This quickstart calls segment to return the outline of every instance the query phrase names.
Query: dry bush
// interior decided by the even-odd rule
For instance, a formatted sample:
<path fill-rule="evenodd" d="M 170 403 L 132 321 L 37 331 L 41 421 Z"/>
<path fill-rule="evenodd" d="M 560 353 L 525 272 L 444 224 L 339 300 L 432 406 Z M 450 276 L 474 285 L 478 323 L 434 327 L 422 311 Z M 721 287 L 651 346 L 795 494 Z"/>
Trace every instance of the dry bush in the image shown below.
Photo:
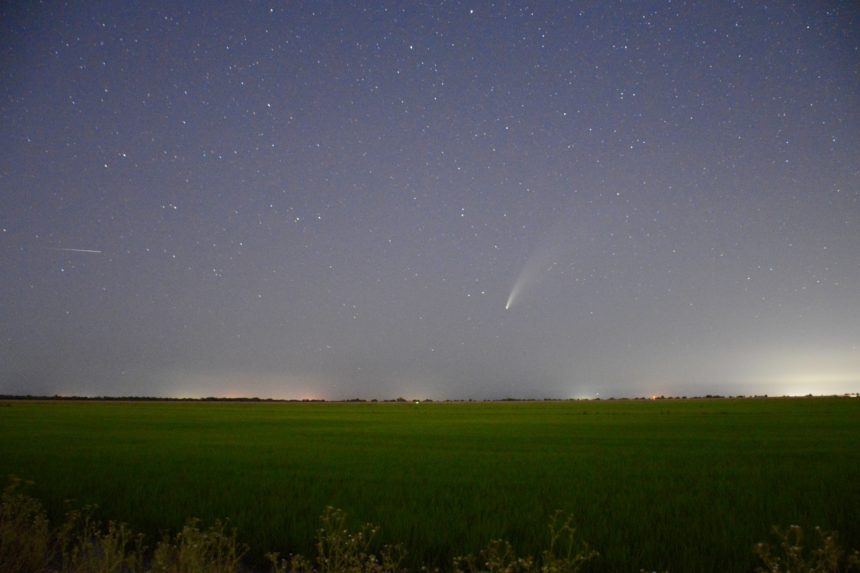
<path fill-rule="evenodd" d="M 57 533 L 56 543 L 59 549 L 63 573 L 142 573 L 144 569 L 144 535 L 133 533 L 127 524 L 110 521 L 105 526 L 94 517 L 96 506 L 85 506 L 84 508 L 67 512 L 65 521 Z"/>
<path fill-rule="evenodd" d="M 860 554 L 855 550 L 848 556 L 839 546 L 837 532 L 824 530 L 819 527 L 815 528 L 816 536 L 805 545 L 803 529 L 798 525 L 791 525 L 786 528 L 774 526 L 773 533 L 777 540 L 775 545 L 763 542 L 756 544 L 754 551 L 763 564 L 756 569 L 757 573 L 836 573 L 852 571 L 860 571 Z"/>
<path fill-rule="evenodd" d="M 272 573 L 313 573 L 314 569 L 313 564 L 306 558 L 302 555 L 292 555 L 288 558 L 281 558 L 279 553 L 275 552 L 266 553 L 266 557 L 270 562 L 272 566 Z"/>
<path fill-rule="evenodd" d="M 226 523 L 218 521 L 207 529 L 201 529 L 199 519 L 190 519 L 178 534 L 172 538 L 166 537 L 158 544 L 154 552 L 152 562 L 152 573 L 235 573 L 239 570 L 241 560 L 247 550 L 246 546 L 238 543 L 235 530 L 228 531 Z"/>
<path fill-rule="evenodd" d="M 588 544 L 577 537 L 572 517 L 558 510 L 551 519 L 549 526 L 549 548 L 543 552 L 539 564 L 532 556 L 518 557 L 511 544 L 504 540 L 493 540 L 477 557 L 472 555 L 455 558 L 454 563 L 454 573 L 575 573 L 581 570 L 584 564 L 597 557 L 599 553 L 590 548 Z"/>
<path fill-rule="evenodd" d="M 39 501 L 25 494 L 21 490 L 25 482 L 12 476 L 10 482 L 0 495 L 0 571 L 11 573 L 26 573 L 43 571 L 51 557 L 51 538 L 50 525 L 45 512 Z"/>
<path fill-rule="evenodd" d="M 39 501 L 22 492 L 23 481 L 12 477 L 0 496 L 0 573 L 238 573 L 247 547 L 237 542 L 237 532 L 220 521 L 206 529 L 201 528 L 199 520 L 191 519 L 175 536 L 165 536 L 152 553 L 148 555 L 142 534 L 134 534 L 126 524 L 110 521 L 106 525 L 94 518 L 95 506 L 67 512 L 65 521 L 53 532 L 45 512 Z M 297 554 L 285 559 L 274 553 L 267 554 L 273 573 L 404 573 L 401 565 L 404 555 L 401 546 L 382 546 L 376 554 L 373 549 L 378 527 L 368 523 L 353 532 L 347 526 L 347 515 L 341 510 L 329 507 L 323 513 L 317 536 L 315 561 Z M 452 569 L 456 573 L 576 573 L 599 554 L 577 537 L 571 516 L 556 512 L 549 525 L 549 545 L 540 557 L 518 556 L 509 542 L 496 539 L 478 554 L 455 558 Z M 839 545 L 837 533 L 816 527 L 814 536 L 806 541 L 802 527 L 793 525 L 786 528 L 774 527 L 775 543 L 758 543 L 754 550 L 761 563 L 756 573 L 835 573 L 860 572 L 860 552 L 844 552 Z"/>
<path fill-rule="evenodd" d="M 272 564 L 274 573 L 310 573 L 315 571 L 319 573 L 398 573 L 404 554 L 401 546 L 392 546 L 386 545 L 381 548 L 378 556 L 372 552 L 371 547 L 379 528 L 372 524 L 366 524 L 356 531 L 350 531 L 346 524 L 347 516 L 343 510 L 327 507 L 321 517 L 321 525 L 317 533 L 316 550 L 316 566 L 309 560 L 300 555 L 293 556 L 288 560 L 279 558 L 279 554 L 268 554 L 267 556 Z"/>
<path fill-rule="evenodd" d="M 486 548 L 481 551 L 478 556 L 470 555 L 454 558 L 454 573 L 529 573 L 537 571 L 535 562 L 532 556 L 518 557 L 510 543 L 505 540 L 497 539 L 491 541 Z"/>

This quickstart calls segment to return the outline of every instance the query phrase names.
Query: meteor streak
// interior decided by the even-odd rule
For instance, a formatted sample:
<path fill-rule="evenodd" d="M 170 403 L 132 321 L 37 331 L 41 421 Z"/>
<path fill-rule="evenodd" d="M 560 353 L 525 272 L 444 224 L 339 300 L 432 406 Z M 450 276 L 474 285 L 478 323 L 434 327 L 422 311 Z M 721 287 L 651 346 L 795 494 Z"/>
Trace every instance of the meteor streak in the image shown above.
<path fill-rule="evenodd" d="M 50 250 L 69 252 L 87 253 L 94 254 L 100 254 L 104 251 L 89 249 L 71 248 L 49 247 Z"/>

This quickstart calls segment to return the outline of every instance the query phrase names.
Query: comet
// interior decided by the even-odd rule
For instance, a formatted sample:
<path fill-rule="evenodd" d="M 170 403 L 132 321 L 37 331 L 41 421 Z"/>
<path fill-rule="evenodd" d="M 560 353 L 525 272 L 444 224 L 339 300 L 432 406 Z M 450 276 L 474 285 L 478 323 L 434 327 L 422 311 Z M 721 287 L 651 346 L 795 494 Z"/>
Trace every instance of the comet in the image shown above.
<path fill-rule="evenodd" d="M 547 271 L 552 268 L 555 249 L 544 248 L 540 248 L 529 257 L 515 281 L 505 304 L 505 310 L 510 310 L 517 301 L 522 293 L 541 281 Z"/>
<path fill-rule="evenodd" d="M 559 262 L 569 258 L 576 244 L 577 227 L 582 227 L 582 225 L 574 225 L 575 221 L 568 217 L 563 217 L 550 226 L 543 235 L 539 238 L 536 246 L 525 262 L 514 282 L 505 304 L 505 310 L 511 310 L 523 294 L 542 282 L 545 277 L 552 272 Z"/>

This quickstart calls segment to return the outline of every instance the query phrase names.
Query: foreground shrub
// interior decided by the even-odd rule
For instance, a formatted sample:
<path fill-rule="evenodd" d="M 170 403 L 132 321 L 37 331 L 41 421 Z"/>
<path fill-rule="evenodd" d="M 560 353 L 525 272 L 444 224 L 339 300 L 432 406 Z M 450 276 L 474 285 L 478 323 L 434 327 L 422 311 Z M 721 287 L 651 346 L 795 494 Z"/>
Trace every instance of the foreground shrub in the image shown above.
<path fill-rule="evenodd" d="M 19 478 L 11 477 L 10 482 L 0 495 L 0 571 L 26 573 L 43 571 L 50 557 L 51 537 L 49 522 L 43 508 L 37 500 L 23 493 L 21 489 L 24 484 Z"/>
<path fill-rule="evenodd" d="M 225 522 L 217 521 L 206 530 L 200 528 L 198 519 L 190 519 L 183 528 L 173 539 L 165 538 L 159 543 L 154 552 L 152 567 L 152 573 L 233 573 L 238 571 L 241 560 L 248 548 L 238 543 L 235 530 L 227 531 Z"/>
<path fill-rule="evenodd" d="M 819 527 L 815 528 L 816 535 L 808 544 L 804 546 L 804 532 L 799 525 L 791 525 L 787 528 L 773 527 L 773 534 L 778 539 L 775 545 L 763 542 L 756 544 L 754 551 L 763 564 L 756 569 L 757 573 L 837 573 L 851 571 L 860 571 L 860 554 L 855 550 L 847 557 L 839 545 L 837 532 L 824 530 Z"/>
<path fill-rule="evenodd" d="M 144 556 L 145 548 L 143 535 L 133 533 L 127 524 L 110 521 L 105 526 L 94 517 L 96 506 L 87 506 L 82 509 L 69 511 L 64 522 L 57 533 L 57 543 L 63 573 L 136 573 L 144 571 Z"/>
<path fill-rule="evenodd" d="M 288 560 L 280 559 L 278 554 L 267 554 L 273 566 L 273 573 L 309 573 L 313 571 L 320 573 L 394 573 L 399 571 L 404 554 L 401 546 L 384 545 L 376 556 L 370 549 L 379 528 L 369 522 L 356 531 L 350 531 L 346 524 L 346 514 L 343 510 L 327 507 L 321 518 L 321 526 L 317 532 L 316 553 L 316 566 L 310 561 L 302 556 L 293 556 Z"/>
<path fill-rule="evenodd" d="M 502 540 L 494 540 L 476 557 L 471 555 L 456 558 L 454 562 L 454 573 L 575 573 L 581 570 L 582 566 L 598 556 L 598 552 L 591 549 L 587 543 L 577 538 L 575 529 L 572 524 L 573 518 L 557 510 L 549 525 L 549 548 L 542 553 L 539 564 L 532 556 L 518 557 L 509 542 Z"/>
<path fill-rule="evenodd" d="M 190 519 L 178 534 L 172 537 L 166 537 L 157 545 L 148 562 L 143 535 L 132 531 L 128 524 L 110 521 L 105 524 L 95 518 L 96 505 L 67 511 L 64 522 L 53 532 L 45 512 L 40 502 L 21 491 L 22 481 L 13 477 L 0 496 L 0 573 L 236 573 L 247 548 L 238 543 L 235 530 L 228 531 L 225 523 L 218 521 L 207 529 L 202 529 L 197 519 Z"/>
<path fill-rule="evenodd" d="M 54 532 L 39 501 L 22 492 L 23 481 L 13 478 L 0 495 L 0 573 L 240 573 L 247 547 L 237 541 L 237 532 L 219 520 L 207 528 L 201 527 L 199 519 L 191 519 L 175 536 L 166 535 L 150 554 L 147 550 L 143 535 L 134 533 L 127 524 L 109 521 L 105 524 L 95 518 L 95 505 L 67 512 L 64 523 Z M 322 515 L 313 560 L 297 554 L 284 559 L 275 553 L 267 554 L 273 573 L 404 573 L 401 565 L 405 553 L 401 546 L 382 546 L 374 553 L 374 540 L 379 527 L 368 523 L 353 532 L 347 526 L 347 515 L 341 510 L 329 507 Z M 478 554 L 455 558 L 451 568 L 456 573 L 577 573 L 599 554 L 578 538 L 570 516 L 557 511 L 549 525 L 548 548 L 538 557 L 517 555 L 512 545 L 504 540 L 494 540 Z M 754 550 L 761 562 L 756 573 L 833 573 L 860 572 L 860 552 L 845 553 L 839 546 L 837 533 L 816 528 L 815 535 L 808 543 L 800 526 L 793 525 L 786 528 L 774 528 L 775 543 L 758 543 Z"/>

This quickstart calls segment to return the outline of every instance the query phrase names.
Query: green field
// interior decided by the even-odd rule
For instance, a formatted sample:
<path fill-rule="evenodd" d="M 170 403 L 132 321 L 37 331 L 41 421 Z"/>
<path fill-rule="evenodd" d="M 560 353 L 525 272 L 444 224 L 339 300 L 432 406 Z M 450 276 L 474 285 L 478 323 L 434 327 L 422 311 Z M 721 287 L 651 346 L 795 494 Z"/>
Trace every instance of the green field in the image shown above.
<path fill-rule="evenodd" d="M 125 521 L 154 538 L 161 531 L 178 529 L 190 515 L 208 521 L 227 516 L 258 561 L 266 550 L 310 552 L 318 517 L 328 504 L 344 509 L 356 523 L 368 521 L 381 525 L 381 542 L 405 544 L 409 567 L 423 563 L 448 568 L 453 556 L 480 550 L 491 538 L 506 538 L 521 552 L 537 554 L 546 544 L 546 524 L 556 508 L 573 513 L 580 535 L 601 553 L 594 570 L 749 571 L 754 568 L 753 543 L 767 539 L 774 523 L 838 529 L 843 546 L 860 547 L 860 399 L 702 400 L 395 404 L 221 403 L 0 402 L 0 475 L 13 474 L 36 482 L 31 491 L 59 518 L 65 500 L 99 504 L 101 517 Z"/>

